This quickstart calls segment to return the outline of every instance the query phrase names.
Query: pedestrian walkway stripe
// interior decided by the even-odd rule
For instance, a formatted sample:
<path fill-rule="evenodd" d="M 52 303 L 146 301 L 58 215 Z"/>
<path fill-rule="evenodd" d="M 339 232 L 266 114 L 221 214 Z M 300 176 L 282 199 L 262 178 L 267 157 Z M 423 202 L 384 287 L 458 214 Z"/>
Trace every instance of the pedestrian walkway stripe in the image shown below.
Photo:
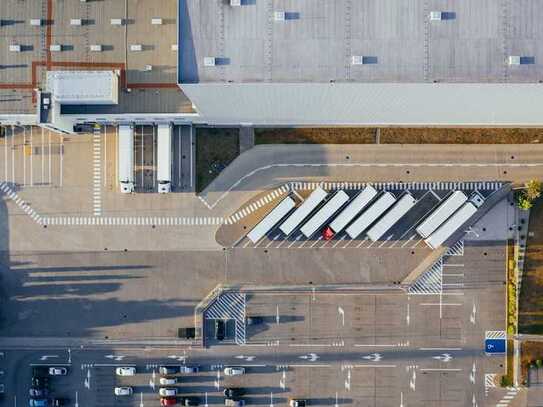
<path fill-rule="evenodd" d="M 94 158 L 93 179 L 93 216 L 101 216 L 101 128 L 97 126 L 94 128 L 93 139 Z"/>

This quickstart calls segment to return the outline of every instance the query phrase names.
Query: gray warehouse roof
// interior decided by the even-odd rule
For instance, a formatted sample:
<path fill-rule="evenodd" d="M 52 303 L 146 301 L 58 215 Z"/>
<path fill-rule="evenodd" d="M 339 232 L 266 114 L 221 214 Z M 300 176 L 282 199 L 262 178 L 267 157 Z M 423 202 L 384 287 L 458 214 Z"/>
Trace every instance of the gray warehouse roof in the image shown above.
<path fill-rule="evenodd" d="M 182 84 L 182 89 L 195 105 L 204 120 L 210 123 L 230 124 L 247 123 L 258 125 L 398 125 L 428 125 L 445 126 L 449 125 L 498 126 L 543 126 L 543 84 L 433 84 L 415 83 L 394 84 L 348 83 L 232 84 L 206 83 L 202 84 Z"/>

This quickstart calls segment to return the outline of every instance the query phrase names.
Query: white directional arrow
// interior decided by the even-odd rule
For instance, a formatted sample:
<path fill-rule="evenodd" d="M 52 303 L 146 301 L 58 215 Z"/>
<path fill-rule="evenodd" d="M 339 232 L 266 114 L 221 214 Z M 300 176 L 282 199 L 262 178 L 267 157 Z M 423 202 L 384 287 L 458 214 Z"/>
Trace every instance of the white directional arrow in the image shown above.
<path fill-rule="evenodd" d="M 382 359 L 382 355 L 378 353 L 374 353 L 369 355 L 363 356 L 364 359 L 374 361 L 372 362 L 377 362 L 381 360 Z"/>
<path fill-rule="evenodd" d="M 470 381 L 473 385 L 475 383 L 476 371 L 476 366 L 475 362 L 473 362 L 472 369 L 470 373 L 469 379 L 470 377 Z"/>
<path fill-rule="evenodd" d="M 60 356 L 56 355 L 42 355 L 40 359 L 41 361 L 45 361 L 52 358 L 57 358 Z"/>
<path fill-rule="evenodd" d="M 285 389 L 286 387 L 286 373 L 287 372 L 283 371 L 282 375 L 282 379 L 281 377 L 279 384 L 280 382 L 280 385 L 281 389 Z"/>
<path fill-rule="evenodd" d="M 477 311 L 476 306 L 474 301 L 473 305 L 472 312 L 470 316 L 470 322 L 475 325 L 476 321 L 476 313 Z"/>
<path fill-rule="evenodd" d="M 235 358 L 240 359 L 241 359 L 245 360 L 249 362 L 249 361 L 253 361 L 256 357 L 257 356 L 253 356 L 237 355 L 239 356 L 235 356 Z"/>
<path fill-rule="evenodd" d="M 279 324 L 280 322 L 279 306 L 277 304 L 276 309 L 276 324 Z"/>
<path fill-rule="evenodd" d="M 74 406 L 77 407 L 79 407 L 78 400 L 78 393 L 76 390 L 75 395 L 75 402 Z"/>
<path fill-rule="evenodd" d="M 410 385 L 410 389 L 414 391 L 416 390 L 416 372 L 417 371 L 413 370 L 412 375 L 412 377 L 409 384 Z"/>
<path fill-rule="evenodd" d="M 408 325 L 410 325 L 410 305 L 408 302 L 407 306 L 406 323 Z"/>
<path fill-rule="evenodd" d="M 439 356 L 434 356 L 433 358 L 437 360 L 441 360 L 443 362 L 448 362 L 452 359 L 453 359 L 451 355 L 447 353 L 445 353 Z"/>
<path fill-rule="evenodd" d="M 105 356 L 106 358 L 117 361 L 121 361 L 126 357 L 123 355 L 116 355 L 110 354 Z"/>
<path fill-rule="evenodd" d="M 140 405 L 138 406 L 143 407 L 144 407 L 143 398 L 143 394 L 144 393 L 140 392 Z"/>
<path fill-rule="evenodd" d="M 338 393 L 336 392 L 335 400 L 335 404 L 334 407 L 339 407 L 338 398 Z"/>
<path fill-rule="evenodd" d="M 352 390 L 351 389 L 351 371 L 350 368 L 347 372 L 347 377 L 345 381 L 345 389 L 348 391 Z"/>
<path fill-rule="evenodd" d="M 345 323 L 345 313 L 344 309 L 340 306 L 338 306 L 338 313 L 342 318 L 342 324 L 344 327 Z"/>
<path fill-rule="evenodd" d="M 477 403 L 476 400 L 475 395 L 473 392 L 472 401 L 472 405 L 473 407 L 477 407 Z"/>
<path fill-rule="evenodd" d="M 270 407 L 274 407 L 273 400 L 273 392 L 271 392 L 270 395 Z"/>
<path fill-rule="evenodd" d="M 208 394 L 206 391 L 204 395 L 205 397 L 204 407 L 208 407 L 209 406 L 208 403 Z"/>
<path fill-rule="evenodd" d="M 310 362 L 314 362 L 320 357 L 317 354 L 313 353 L 309 353 L 309 354 L 301 356 L 299 356 L 300 359 L 304 359 L 310 361 Z"/>
<path fill-rule="evenodd" d="M 220 374 L 220 370 L 217 370 L 217 379 L 214 383 L 216 388 L 219 389 L 220 387 L 220 379 L 221 375 Z"/>

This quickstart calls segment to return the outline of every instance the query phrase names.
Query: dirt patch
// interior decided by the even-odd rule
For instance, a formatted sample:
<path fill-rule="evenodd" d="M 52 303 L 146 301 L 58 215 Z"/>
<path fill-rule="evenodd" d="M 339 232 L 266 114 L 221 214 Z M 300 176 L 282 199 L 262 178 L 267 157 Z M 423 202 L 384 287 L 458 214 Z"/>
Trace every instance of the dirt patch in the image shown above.
<path fill-rule="evenodd" d="M 368 128 L 347 128 L 339 127 L 335 128 L 265 128 L 255 129 L 255 144 L 375 144 L 379 132 L 379 143 L 384 144 L 520 144 L 543 143 L 543 129 L 535 128 L 525 129 L 509 128 Z"/>
<path fill-rule="evenodd" d="M 529 334 L 543 334 L 543 199 L 539 198 L 535 203 L 530 213 L 529 230 L 526 252 L 525 264 L 519 301 L 519 332 Z"/>
<path fill-rule="evenodd" d="M 482 129 L 472 128 L 383 128 L 381 131 L 380 142 L 383 144 L 514 144 L 543 143 L 543 129 L 519 129 L 487 128 Z"/>
<path fill-rule="evenodd" d="M 376 128 L 278 128 L 276 129 L 255 129 L 255 144 L 370 144 L 375 143 Z"/>
<path fill-rule="evenodd" d="M 239 155 L 239 129 L 235 128 L 216 128 L 198 127 L 196 130 L 196 191 L 200 192 L 208 186 L 220 173 L 227 166 Z"/>

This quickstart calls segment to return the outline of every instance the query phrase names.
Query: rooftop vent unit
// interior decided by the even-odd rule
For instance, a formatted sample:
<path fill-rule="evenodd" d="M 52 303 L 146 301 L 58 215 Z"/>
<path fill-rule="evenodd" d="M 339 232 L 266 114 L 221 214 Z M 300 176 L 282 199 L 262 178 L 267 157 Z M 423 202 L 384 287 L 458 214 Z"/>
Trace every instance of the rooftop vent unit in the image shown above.
<path fill-rule="evenodd" d="M 174 51 L 178 51 L 178 44 L 172 44 L 171 46 L 171 50 Z"/>
<path fill-rule="evenodd" d="M 151 24 L 154 25 L 162 25 L 163 23 L 163 19 L 161 18 L 152 18 L 151 20 Z"/>
<path fill-rule="evenodd" d="M 285 11 L 275 11 L 274 14 L 274 20 L 277 21 L 285 21 L 286 19 L 286 15 Z"/>
<path fill-rule="evenodd" d="M 443 20 L 443 13 L 440 11 L 431 11 L 429 15 L 429 19 L 432 21 L 439 21 Z"/>
<path fill-rule="evenodd" d="M 230 6 L 238 7 L 241 6 L 241 0 L 230 0 Z"/>
<path fill-rule="evenodd" d="M 144 70 L 145 71 L 150 72 L 148 71 L 152 71 L 153 68 L 152 65 L 145 65 Z"/>
<path fill-rule="evenodd" d="M 204 66 L 209 67 L 214 67 L 216 64 L 216 58 L 214 57 L 204 57 Z"/>
<path fill-rule="evenodd" d="M 98 44 L 97 44 L 90 45 L 90 51 L 95 52 L 101 52 L 102 50 L 102 45 Z"/>
<path fill-rule="evenodd" d="M 41 26 L 42 24 L 42 20 L 40 19 L 31 19 L 30 21 L 30 25 L 33 26 Z"/>
<path fill-rule="evenodd" d="M 143 50 L 143 48 L 142 44 L 131 44 L 130 47 L 130 51 L 134 52 L 138 52 Z"/>
<path fill-rule="evenodd" d="M 21 52 L 21 45 L 17 44 L 12 44 L 10 45 L 9 46 L 9 51 L 12 52 Z"/>
<path fill-rule="evenodd" d="M 117 18 L 113 19 L 110 20 L 111 25 L 114 25 L 119 26 L 123 25 L 123 19 Z"/>
<path fill-rule="evenodd" d="M 49 50 L 52 52 L 61 52 L 62 50 L 62 45 L 60 44 L 51 44 Z"/>
<path fill-rule="evenodd" d="M 81 26 L 82 24 L 82 19 L 70 19 L 70 25 L 73 26 Z"/>

